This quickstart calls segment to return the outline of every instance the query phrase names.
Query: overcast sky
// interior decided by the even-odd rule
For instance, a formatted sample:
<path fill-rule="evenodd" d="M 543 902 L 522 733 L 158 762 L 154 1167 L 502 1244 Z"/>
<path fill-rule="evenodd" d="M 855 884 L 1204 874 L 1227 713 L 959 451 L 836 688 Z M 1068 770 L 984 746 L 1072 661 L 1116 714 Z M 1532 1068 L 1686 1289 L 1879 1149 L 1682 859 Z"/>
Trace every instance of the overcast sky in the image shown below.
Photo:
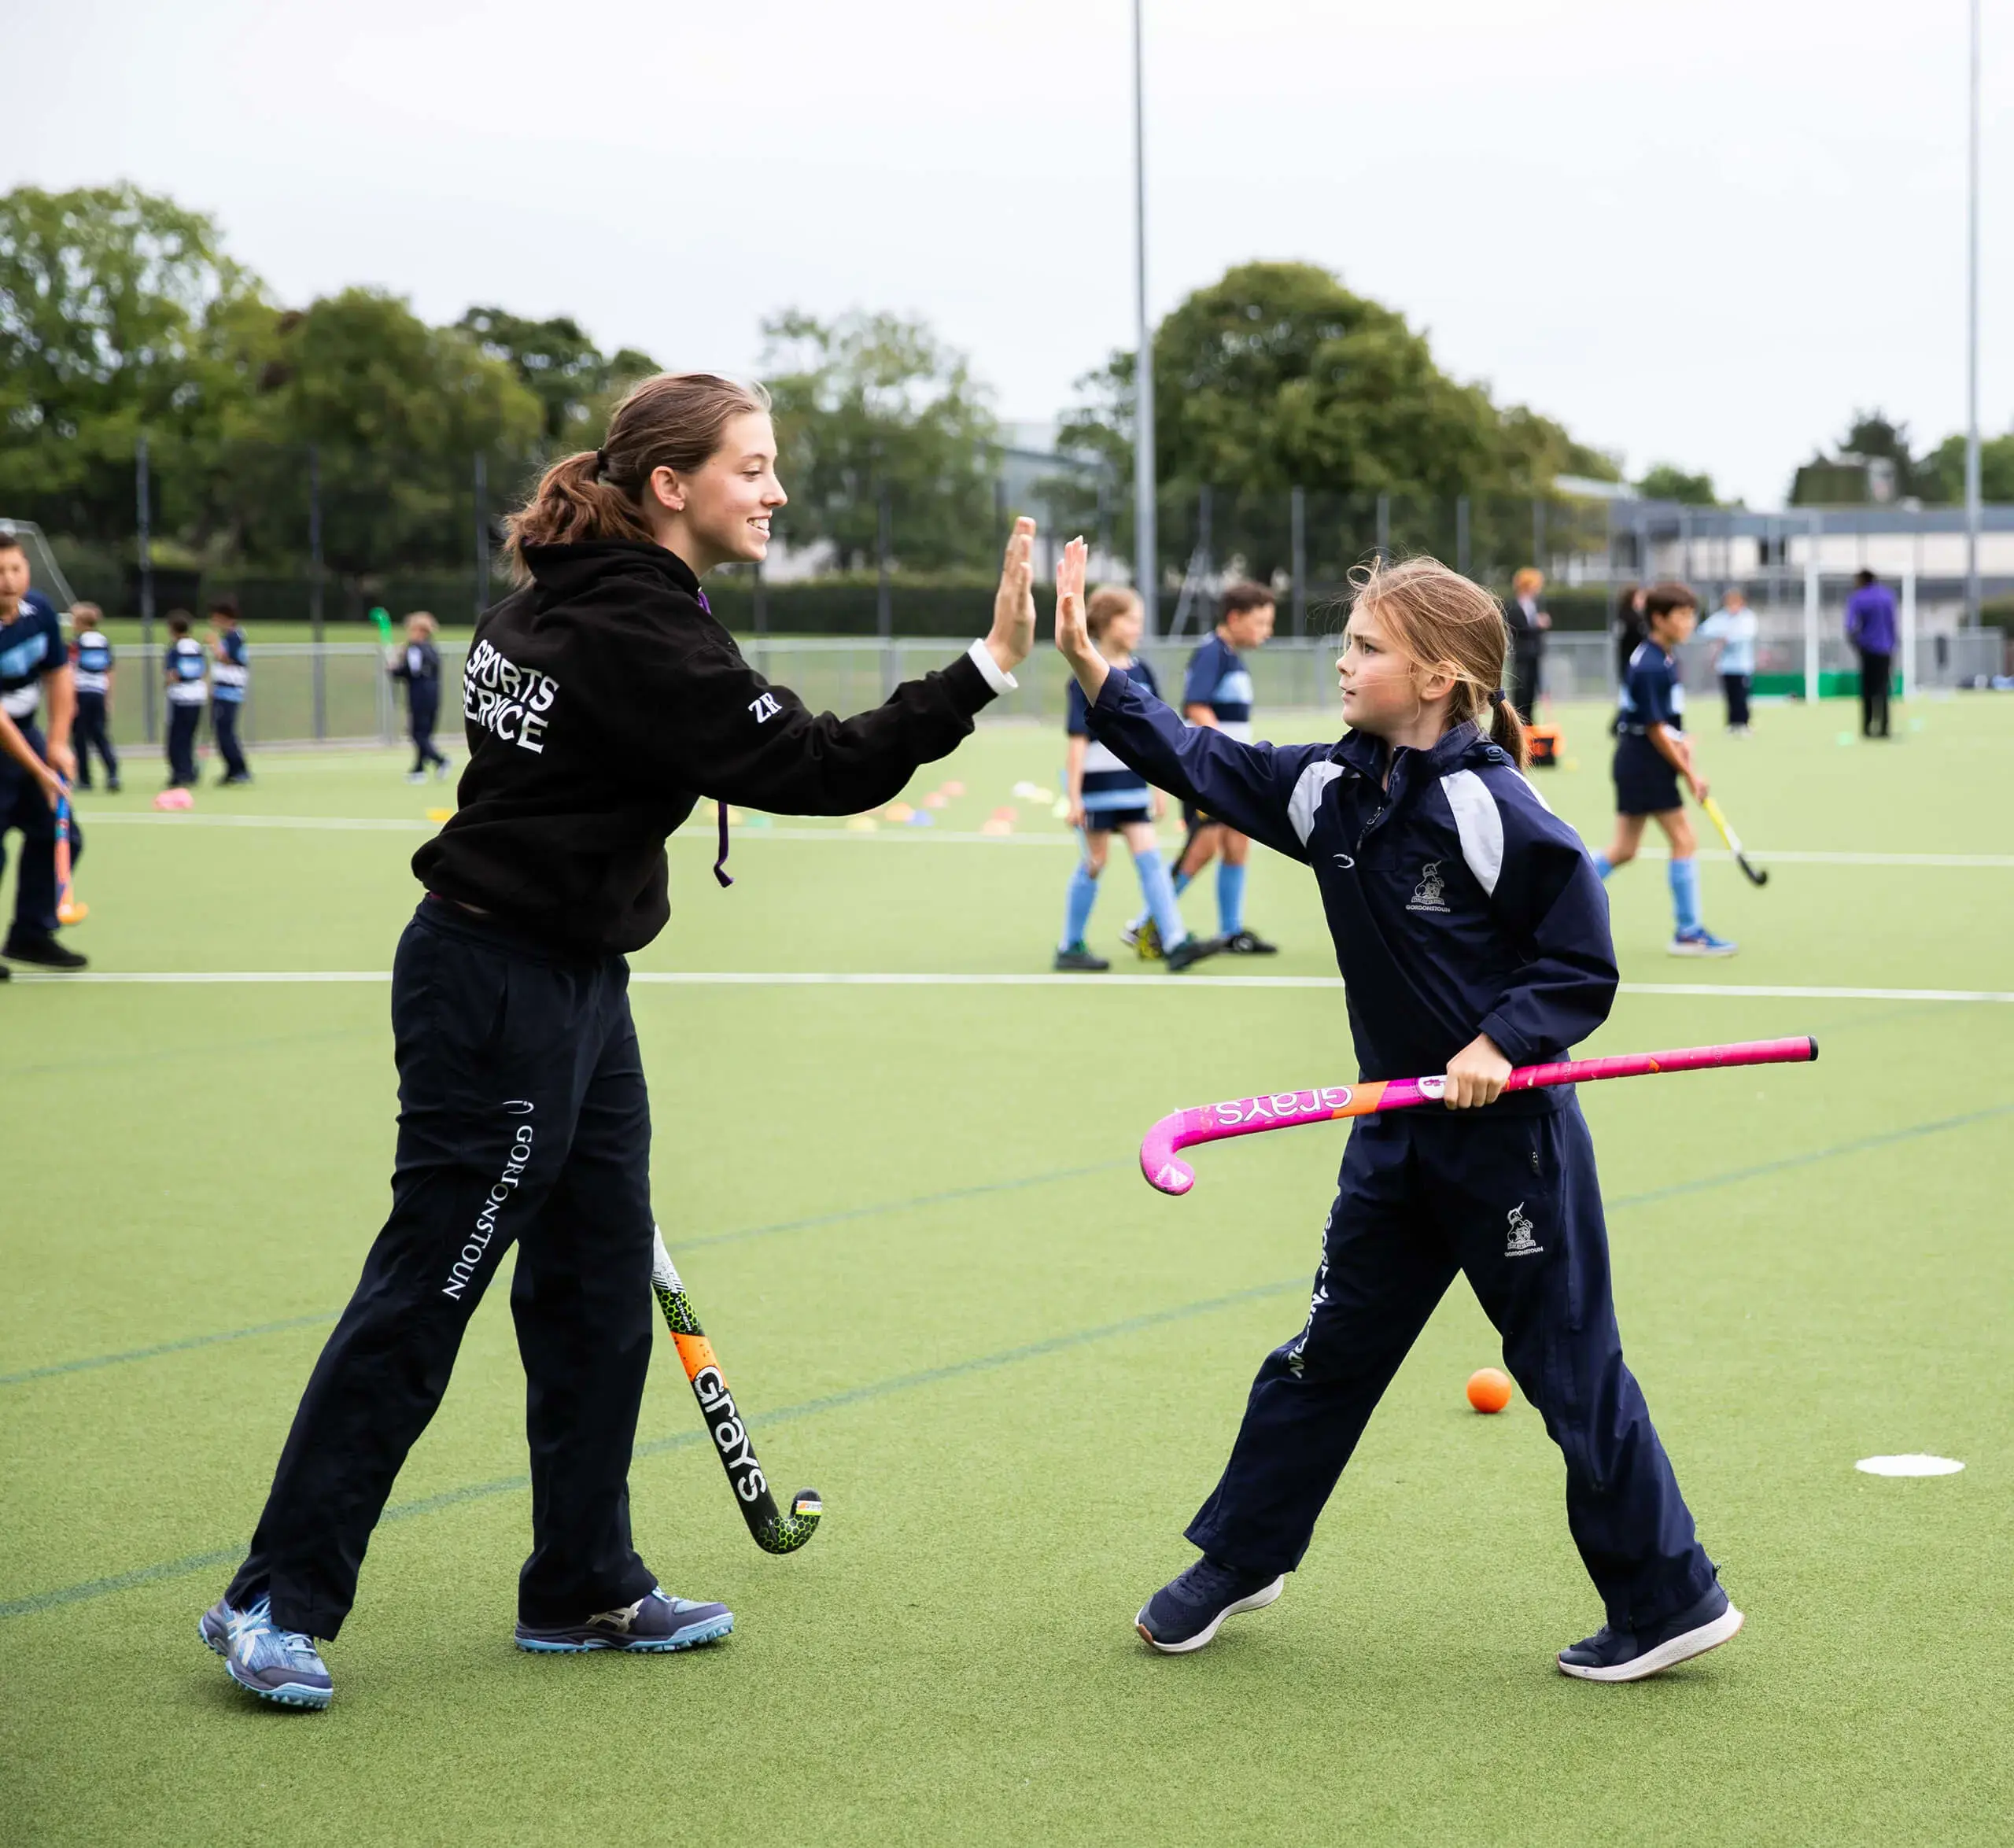
<path fill-rule="evenodd" d="M 1046 419 L 1070 399 L 1072 379 L 1132 339 L 1129 0 L 849 0 L 452 4 L 444 0 L 299 6 L 267 0 L 15 0 L 5 42 L 15 82 L 4 178 L 61 187 L 124 177 L 216 215 L 233 252 L 290 302 L 356 282 L 388 286 L 438 320 L 478 301 L 578 318 L 603 345 L 637 345 L 670 366 L 751 369 L 765 313 L 884 308 L 922 315 L 970 356 L 1005 417 Z M 1711 470 L 1722 492 L 1775 505 L 1795 465 L 1861 405 L 1881 405 L 1928 441 L 1964 425 L 1965 0 L 1146 0 L 1150 299 L 1157 314 L 1232 264 L 1254 257 L 1315 260 L 1429 330 L 1442 366 L 1552 415 L 1639 470 L 1659 459 Z M 1982 422 L 1990 434 L 2014 421 L 2014 8 L 1987 6 Z"/>

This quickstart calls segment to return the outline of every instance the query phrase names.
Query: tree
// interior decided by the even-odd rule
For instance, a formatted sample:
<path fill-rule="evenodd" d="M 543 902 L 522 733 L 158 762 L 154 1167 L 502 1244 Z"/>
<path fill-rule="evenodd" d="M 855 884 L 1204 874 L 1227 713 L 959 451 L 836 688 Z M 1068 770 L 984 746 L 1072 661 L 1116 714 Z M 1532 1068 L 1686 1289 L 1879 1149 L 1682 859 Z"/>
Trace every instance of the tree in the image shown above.
<path fill-rule="evenodd" d="M 1954 433 L 1918 461 L 1914 474 L 1924 500 L 1932 503 L 1962 505 L 1964 502 L 1966 437 Z M 2014 503 L 2014 430 L 1997 437 L 1983 438 L 1980 447 L 1982 501 L 1998 504 Z"/>
<path fill-rule="evenodd" d="M 1562 472 L 1614 478 L 1611 460 L 1575 441 L 1560 425 L 1522 407 L 1497 408 L 1482 386 L 1455 382 L 1437 367 L 1428 341 L 1395 312 L 1351 291 L 1330 271 L 1306 264 L 1260 262 L 1239 266 L 1186 299 L 1160 323 L 1153 337 L 1156 466 L 1164 533 L 1190 532 L 1201 489 L 1212 489 L 1212 550 L 1219 561 L 1235 553 L 1261 577 L 1289 563 L 1289 489 L 1298 485 L 1310 495 L 1311 542 L 1330 548 L 1312 566 L 1317 575 L 1337 573 L 1367 544 L 1374 503 L 1382 496 L 1412 519 L 1405 544 L 1453 552 L 1455 501 L 1470 497 L 1470 542 L 1478 558 L 1529 546 L 1530 501 Z M 1082 401 L 1062 422 L 1062 441 L 1103 457 L 1121 480 L 1131 477 L 1134 358 L 1123 352 L 1079 383 Z"/>
<path fill-rule="evenodd" d="M 428 327 L 399 297 L 354 288 L 280 317 L 256 395 L 231 421 L 227 441 L 214 449 L 203 487 L 186 512 L 201 542 L 226 537 L 231 549 L 268 557 L 298 556 L 306 544 L 308 451 L 315 450 L 320 474 L 324 558 L 338 572 L 367 573 L 400 565 L 457 563 L 467 554 L 467 510 L 474 454 L 523 457 L 540 441 L 545 408 L 507 363 L 487 355 L 460 329 Z"/>
<path fill-rule="evenodd" d="M 143 429 L 168 444 L 215 437 L 233 404 L 249 393 L 271 312 L 256 278 L 222 253 L 218 229 L 208 217 L 126 184 L 60 193 L 23 186 L 0 197 L 0 502 L 60 531 L 104 540 L 132 530 L 134 441 Z"/>
<path fill-rule="evenodd" d="M 792 499 L 780 521 L 793 544 L 829 540 L 843 565 L 858 568 L 876 556 L 880 497 L 885 489 L 891 507 L 894 554 L 906 568 L 928 570 L 986 563 L 998 548 L 991 486 L 998 450 L 998 426 L 964 355 L 943 345 L 926 324 L 885 313 L 854 313 L 829 323 L 793 310 L 764 322 L 763 374 L 773 397 L 784 484 Z"/>
<path fill-rule="evenodd" d="M 545 441 L 555 451 L 566 452 L 590 445 L 599 436 L 611 399 L 633 383 L 660 370 L 649 355 L 625 347 L 605 356 L 570 316 L 533 322 L 496 307 L 471 306 L 456 324 L 489 357 L 507 363 L 542 403 Z"/>
<path fill-rule="evenodd" d="M 1639 492 L 1644 499 L 1674 502 L 1684 505 L 1714 507 L 1718 505 L 1711 477 L 1707 474 L 1688 474 L 1672 463 L 1662 463 L 1654 465 L 1636 485 Z"/>

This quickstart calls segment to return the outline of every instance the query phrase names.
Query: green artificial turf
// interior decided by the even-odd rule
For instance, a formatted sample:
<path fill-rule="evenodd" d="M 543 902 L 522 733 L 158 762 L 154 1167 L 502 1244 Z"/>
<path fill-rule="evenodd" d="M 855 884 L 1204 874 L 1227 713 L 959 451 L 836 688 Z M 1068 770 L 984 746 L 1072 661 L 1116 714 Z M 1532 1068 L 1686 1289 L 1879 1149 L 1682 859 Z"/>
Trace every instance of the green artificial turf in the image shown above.
<path fill-rule="evenodd" d="M 1839 744 L 1846 708 L 1765 707 L 1746 744 L 1702 733 L 1705 767 L 1773 880 L 1757 893 L 1720 858 L 1704 874 L 1708 921 L 1744 944 L 1729 964 L 1670 961 L 1662 867 L 1628 868 L 1612 888 L 1625 982 L 1698 990 L 1624 994 L 1596 1052 L 1813 1031 L 1820 1063 L 1589 1088 L 1625 1339 L 1702 1533 L 1750 1625 L 1732 1647 L 1652 1683 L 1617 1689 L 1564 1680 L 1549 1657 L 1600 1620 L 1563 1524 L 1558 1459 L 1528 1405 L 1479 1418 L 1461 1386 L 1496 1345 L 1459 1284 L 1398 1377 L 1285 1599 L 1192 1658 L 1152 1658 L 1130 1629 L 1137 1605 L 1192 1555 L 1179 1533 L 1222 1462 L 1253 1367 L 1300 1322 L 1343 1133 L 1314 1129 L 1205 1149 L 1191 1197 L 1154 1195 L 1133 1164 L 1145 1125 L 1177 1105 L 1353 1075 L 1338 990 L 1085 981 L 1063 987 L 638 983 L 635 1004 L 655 1095 L 657 1210 L 778 1488 L 815 1483 L 829 1512 L 806 1551 L 774 1561 L 749 1544 L 667 1347 L 652 1371 L 632 1485 L 638 1542 L 670 1590 L 731 1602 L 740 1627 L 725 1646 L 674 1658 L 528 1658 L 510 1647 L 516 1567 L 529 1540 L 520 1375 L 500 1290 L 475 1315 L 447 1402 L 402 1475 L 332 1665 L 338 1694 L 324 1716 L 269 1712 L 236 1692 L 194 1634 L 249 1532 L 301 1385 L 386 1204 L 393 1088 L 383 982 L 13 983 L 0 993 L 0 1085 L 13 1128 L 0 1262 L 0 1836 L 11 1843 L 687 1842 L 1985 1842 L 2006 1839 L 2014 1599 L 2007 1199 L 2014 1177 L 2014 1008 L 1994 1001 L 1728 994 L 1730 987 L 2009 991 L 2014 815 L 1995 795 L 2014 750 L 2014 701 L 1916 702 L 1890 747 Z M 1001 973 L 1046 969 L 1072 847 L 1017 780 L 1055 782 L 1058 737 L 1001 724 L 918 783 L 965 782 L 925 830 L 743 825 L 728 893 L 708 877 L 710 828 L 673 846 L 675 920 L 638 972 Z M 154 817 L 140 793 L 85 802 L 81 946 L 99 972 L 383 972 L 415 894 L 405 863 L 444 795 L 377 752 L 263 757 L 251 791 L 201 790 L 193 817 Z M 1333 976 L 1308 875 L 1260 854 L 1247 909 L 1282 954 L 1209 975 Z M 1554 806 L 1599 839 L 1609 804 L 1597 714 L 1566 714 L 1573 769 L 1540 774 Z M 1877 1481 L 1855 1459 L 1919 1449 L 1963 1459 L 1957 1477 Z M 1136 892 L 1115 865 L 1090 936 L 1110 954 Z M 1846 864 L 1789 854 L 1997 856 L 2004 865 Z M 1019 811 L 1008 840 L 959 839 L 1003 805 Z M 1185 906 L 1208 924 L 1208 877 Z"/>

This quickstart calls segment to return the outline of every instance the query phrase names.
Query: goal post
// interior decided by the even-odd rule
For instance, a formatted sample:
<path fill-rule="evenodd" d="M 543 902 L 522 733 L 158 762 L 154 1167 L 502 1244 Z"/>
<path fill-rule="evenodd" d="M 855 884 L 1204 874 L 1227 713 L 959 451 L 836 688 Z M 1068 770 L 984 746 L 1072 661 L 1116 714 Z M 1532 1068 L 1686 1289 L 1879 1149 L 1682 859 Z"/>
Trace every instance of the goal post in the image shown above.
<path fill-rule="evenodd" d="M 67 611 L 76 601 L 74 593 L 40 527 L 34 522 L 0 517 L 0 533 L 19 540 L 28 559 L 31 586 L 42 591 L 61 611 Z"/>

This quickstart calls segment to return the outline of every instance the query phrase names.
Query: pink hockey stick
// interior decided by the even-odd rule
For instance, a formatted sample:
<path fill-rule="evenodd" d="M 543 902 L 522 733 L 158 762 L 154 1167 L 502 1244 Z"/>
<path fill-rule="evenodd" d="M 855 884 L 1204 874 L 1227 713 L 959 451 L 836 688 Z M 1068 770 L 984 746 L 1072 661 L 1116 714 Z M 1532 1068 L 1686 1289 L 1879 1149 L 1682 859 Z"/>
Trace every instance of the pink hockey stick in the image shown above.
<path fill-rule="evenodd" d="M 1444 1094 L 1445 1077 L 1437 1075 L 1255 1096 L 1176 1112 L 1156 1122 L 1140 1147 L 1141 1170 L 1150 1185 L 1170 1196 L 1186 1193 L 1195 1182 L 1193 1167 L 1177 1158 L 1177 1151 L 1200 1143 L 1440 1101 Z M 1508 1077 L 1506 1092 L 1673 1072 L 1815 1060 L 1818 1049 L 1815 1038 L 1799 1036 L 1644 1054 L 1629 1054 L 1518 1068 Z"/>

